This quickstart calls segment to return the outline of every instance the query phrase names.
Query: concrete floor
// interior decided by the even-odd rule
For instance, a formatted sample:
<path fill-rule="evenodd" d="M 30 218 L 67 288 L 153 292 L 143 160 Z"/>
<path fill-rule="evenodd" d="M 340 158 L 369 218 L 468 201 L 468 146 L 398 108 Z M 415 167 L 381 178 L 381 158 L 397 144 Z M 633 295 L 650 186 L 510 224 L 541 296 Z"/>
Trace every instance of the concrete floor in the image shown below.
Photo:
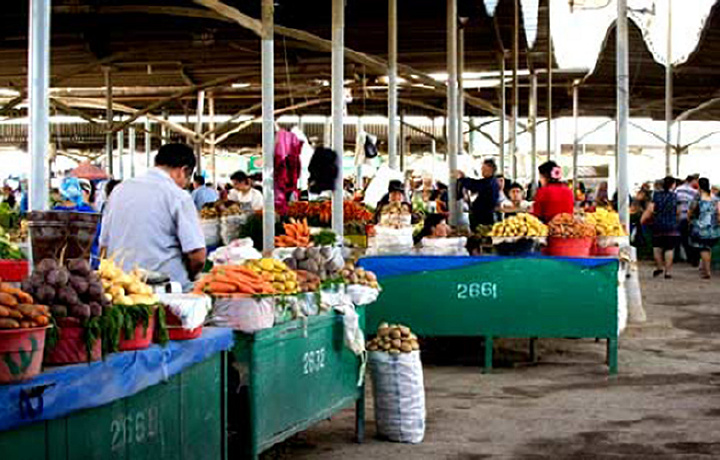
<path fill-rule="evenodd" d="M 435 355 L 444 355 L 441 360 L 429 353 L 424 356 L 427 414 L 426 440 L 420 445 L 403 445 L 376 440 L 371 396 L 368 392 L 367 437 L 363 445 L 353 444 L 353 412 L 349 410 L 275 447 L 263 455 L 263 459 L 334 459 L 353 460 L 381 458 L 446 459 L 703 459 L 720 458 L 720 284 L 717 280 L 701 281 L 696 270 L 680 265 L 673 280 L 650 279 L 648 266 L 642 269 L 643 293 L 648 319 L 647 324 L 628 328 L 620 339 L 620 371 L 618 377 L 609 377 L 604 362 L 605 345 L 591 340 L 540 340 L 538 364 L 528 363 L 527 340 L 503 340 L 496 343 L 496 368 L 492 375 L 481 375 L 479 368 L 480 342 L 464 340 L 432 345 Z"/>

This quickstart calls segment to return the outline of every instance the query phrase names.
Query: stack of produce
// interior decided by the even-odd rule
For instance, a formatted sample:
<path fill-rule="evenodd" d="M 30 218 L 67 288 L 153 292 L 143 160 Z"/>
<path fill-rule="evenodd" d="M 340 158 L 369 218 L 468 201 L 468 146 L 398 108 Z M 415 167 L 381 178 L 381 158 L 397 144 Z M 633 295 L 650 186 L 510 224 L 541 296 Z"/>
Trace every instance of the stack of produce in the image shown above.
<path fill-rule="evenodd" d="M 11 236 L 4 229 L 0 228 L 0 260 L 22 260 L 26 259 L 26 258 L 21 249 L 11 240 Z"/>
<path fill-rule="evenodd" d="M 340 273 L 344 282 L 351 285 L 361 285 L 373 288 L 374 289 L 379 289 L 379 286 L 376 275 L 372 272 L 355 266 L 353 262 L 347 261 Z"/>
<path fill-rule="evenodd" d="M 290 218 L 290 223 L 283 224 L 286 235 L 276 236 L 275 239 L 275 247 L 308 247 L 310 244 L 310 231 L 307 223 L 307 219 L 299 220 L 296 221 L 294 218 Z"/>
<path fill-rule="evenodd" d="M 205 275 L 195 283 L 195 292 L 213 295 L 241 294 L 254 295 L 275 294 L 276 290 L 273 285 L 273 280 L 275 279 L 274 264 L 271 266 L 265 264 L 271 269 L 267 271 L 268 275 L 264 275 L 263 271 L 252 268 L 242 265 L 219 265 L 214 267 L 211 272 Z"/>
<path fill-rule="evenodd" d="M 309 271 L 319 276 L 322 281 L 335 277 L 339 271 L 343 268 L 344 261 L 340 252 L 329 246 L 324 247 L 296 248 L 291 257 L 286 258 L 284 262 L 290 269 L 297 270 L 297 269 Z"/>
<path fill-rule="evenodd" d="M 586 214 L 585 219 L 588 224 L 594 225 L 598 236 L 601 237 L 616 237 L 627 236 L 625 229 L 620 222 L 618 213 L 602 208 L 597 208 L 596 212 Z"/>
<path fill-rule="evenodd" d="M 44 259 L 38 264 L 30 277 L 23 281 L 21 289 L 31 295 L 39 302 L 50 305 L 50 309 L 54 317 L 59 318 L 71 317 L 83 321 L 91 318 L 103 316 L 103 310 L 110 307 L 110 299 L 104 295 L 103 283 L 95 272 L 93 272 L 88 262 L 82 259 L 74 259 L 68 260 L 65 266 L 53 259 Z"/>
<path fill-rule="evenodd" d="M 571 214 L 563 213 L 554 217 L 549 224 L 549 229 L 548 233 L 551 238 L 575 239 L 594 238 L 596 234 L 595 226 L 580 219 Z"/>
<path fill-rule="evenodd" d="M 377 334 L 375 338 L 368 342 L 366 347 L 368 351 L 384 351 L 391 354 L 410 353 L 420 349 L 418 339 L 412 332 L 409 327 L 401 325 L 390 325 L 386 323 L 382 323 L 378 328 Z"/>
<path fill-rule="evenodd" d="M 297 276 L 298 287 L 298 291 L 302 293 L 312 292 L 316 292 L 320 289 L 321 281 L 320 277 L 314 273 L 303 270 L 296 270 Z"/>
<path fill-rule="evenodd" d="M 411 212 L 401 203 L 395 201 L 384 206 L 381 211 L 380 226 L 398 229 L 410 227 L 411 222 Z"/>
<path fill-rule="evenodd" d="M 101 282 L 106 294 L 107 300 L 111 302 L 115 305 L 125 306 L 146 305 L 157 305 L 158 299 L 152 288 L 143 281 L 141 273 L 137 271 L 126 273 L 111 260 L 105 259 L 101 261 L 98 273 L 101 278 Z"/>
<path fill-rule="evenodd" d="M 297 293 L 297 274 L 283 262 L 276 259 L 267 258 L 256 260 L 250 260 L 246 262 L 245 266 L 261 276 L 265 280 L 272 283 L 273 288 L 277 294 L 292 294 Z"/>
<path fill-rule="evenodd" d="M 548 234 L 548 227 L 543 224 L 540 220 L 531 214 L 524 213 L 520 213 L 516 215 L 495 224 L 492 228 L 490 235 L 495 238 L 504 237 L 529 238 L 546 237 Z"/>
<path fill-rule="evenodd" d="M 217 208 L 213 206 L 214 207 L 205 207 L 200 210 L 200 218 L 204 220 L 207 220 L 216 219 L 220 217 L 220 213 Z"/>
<path fill-rule="evenodd" d="M 325 226 L 329 225 L 332 219 L 332 201 L 313 202 L 301 201 L 289 203 L 287 215 L 294 218 L 307 218 L 311 225 L 316 226 Z M 343 206 L 344 222 L 347 224 L 353 224 L 356 226 L 363 226 L 373 220 L 373 214 L 366 209 L 362 204 L 352 201 L 344 201 Z"/>
<path fill-rule="evenodd" d="M 20 289 L 14 288 L 6 283 L 0 283 L 0 329 L 11 329 L 43 327 L 50 325 L 50 310 L 47 306 L 36 304 L 32 296 L 28 293 Z"/>

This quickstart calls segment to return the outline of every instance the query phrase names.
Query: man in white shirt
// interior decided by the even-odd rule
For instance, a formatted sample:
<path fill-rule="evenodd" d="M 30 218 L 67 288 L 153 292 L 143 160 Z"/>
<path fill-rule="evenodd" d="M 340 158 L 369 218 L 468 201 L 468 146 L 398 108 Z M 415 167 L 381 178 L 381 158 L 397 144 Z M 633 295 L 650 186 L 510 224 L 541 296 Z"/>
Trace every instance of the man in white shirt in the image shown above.
<path fill-rule="evenodd" d="M 524 188 L 518 183 L 513 183 L 509 189 L 509 198 L 503 201 L 500 206 L 500 211 L 507 217 L 515 215 L 519 213 L 526 213 L 531 212 L 532 204 L 524 199 Z"/>
<path fill-rule="evenodd" d="M 103 217 L 100 244 L 102 251 L 122 262 L 124 271 L 138 267 L 166 274 L 171 280 L 180 283 L 185 291 L 192 289 L 192 281 L 204 267 L 206 255 L 205 241 L 200 225 L 196 209 L 191 196 L 185 191 L 196 164 L 193 149 L 183 144 L 167 144 L 160 148 L 155 158 L 155 166 L 142 176 L 125 181 L 116 188 L 107 203 Z"/>
<path fill-rule="evenodd" d="M 234 173 L 230 177 L 234 189 L 229 192 L 228 199 L 237 202 L 253 211 L 259 211 L 263 209 L 264 205 L 262 193 L 256 189 L 252 187 L 252 181 L 243 171 L 238 171 Z"/>

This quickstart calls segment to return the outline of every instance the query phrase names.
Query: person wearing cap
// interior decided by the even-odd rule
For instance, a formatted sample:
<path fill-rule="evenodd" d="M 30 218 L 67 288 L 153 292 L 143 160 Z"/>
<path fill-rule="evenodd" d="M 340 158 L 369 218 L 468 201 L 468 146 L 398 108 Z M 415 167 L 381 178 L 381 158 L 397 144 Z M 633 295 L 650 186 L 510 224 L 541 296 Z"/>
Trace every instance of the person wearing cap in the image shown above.
<path fill-rule="evenodd" d="M 405 190 L 401 181 L 399 180 L 390 180 L 388 187 L 388 193 L 383 196 L 376 206 L 375 219 L 375 223 L 379 222 L 382 209 L 387 205 L 394 202 L 402 203 L 408 210 L 408 212 L 412 213 L 412 206 L 405 197 Z"/>
<path fill-rule="evenodd" d="M 476 198 L 472 203 L 470 209 L 470 222 L 471 230 L 476 230 L 479 225 L 493 225 L 495 221 L 495 211 L 499 203 L 500 195 L 500 185 L 496 177 L 497 167 L 493 159 L 487 159 L 483 162 L 481 170 L 483 179 L 479 179 L 466 178 L 462 172 L 458 172 L 458 186 L 461 192 L 465 190 L 476 194 Z M 463 193 L 458 193 L 458 197 L 462 197 Z"/>
<path fill-rule="evenodd" d="M 67 177 L 62 182 L 60 190 L 60 194 L 63 200 L 52 209 L 55 211 L 60 211 L 93 213 L 97 211 L 89 204 L 92 194 L 92 184 L 87 179 L 79 179 L 72 177 Z"/>
<path fill-rule="evenodd" d="M 206 254 L 205 239 L 201 229 L 198 214 L 190 194 L 185 191 L 196 165 L 196 159 L 192 148 L 184 144 L 175 143 L 162 146 L 155 158 L 155 166 L 142 176 L 126 180 L 115 188 L 107 203 L 103 217 L 100 241 L 101 253 L 113 256 L 123 263 L 123 269 L 129 271 L 136 267 L 165 274 L 174 282 L 179 283 L 186 292 L 192 289 L 194 278 L 204 269 Z"/>

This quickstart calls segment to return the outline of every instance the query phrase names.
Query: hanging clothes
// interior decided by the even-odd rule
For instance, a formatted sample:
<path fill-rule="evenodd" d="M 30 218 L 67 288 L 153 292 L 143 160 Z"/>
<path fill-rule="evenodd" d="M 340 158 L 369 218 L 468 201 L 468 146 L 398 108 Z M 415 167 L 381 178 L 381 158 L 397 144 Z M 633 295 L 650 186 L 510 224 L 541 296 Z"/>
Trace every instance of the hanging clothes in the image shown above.
<path fill-rule="evenodd" d="M 276 136 L 274 160 L 274 180 L 275 202 L 276 213 L 283 214 L 287 211 L 287 204 L 289 199 L 297 198 L 298 190 L 298 182 L 301 172 L 301 165 L 300 156 L 303 143 L 295 134 L 281 129 Z"/>
<path fill-rule="evenodd" d="M 309 191 L 315 194 L 319 194 L 324 191 L 335 190 L 336 182 L 339 173 L 338 162 L 338 155 L 334 150 L 322 147 L 316 149 L 310 162 L 309 169 L 310 176 L 309 181 Z"/>

